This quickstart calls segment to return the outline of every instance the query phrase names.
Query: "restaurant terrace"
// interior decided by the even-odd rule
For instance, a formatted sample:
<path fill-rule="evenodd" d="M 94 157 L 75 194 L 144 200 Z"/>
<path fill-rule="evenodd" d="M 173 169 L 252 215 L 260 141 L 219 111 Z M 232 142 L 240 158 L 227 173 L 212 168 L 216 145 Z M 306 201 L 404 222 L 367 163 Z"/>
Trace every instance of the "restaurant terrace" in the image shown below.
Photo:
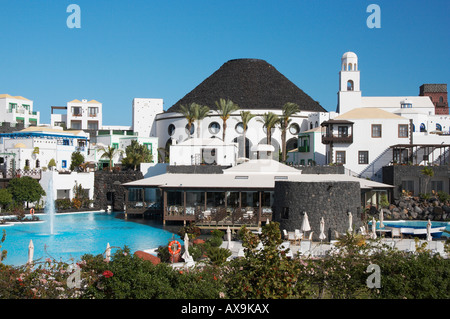
<path fill-rule="evenodd" d="M 361 198 L 364 202 L 382 192 L 387 192 L 392 186 L 343 174 L 302 174 L 301 170 L 293 168 L 271 159 L 255 159 L 224 170 L 221 174 L 211 174 L 167 173 L 123 184 L 126 189 L 126 214 L 161 214 L 164 225 L 168 221 L 195 222 L 197 226 L 205 228 L 225 228 L 230 227 L 238 230 L 243 224 L 251 229 L 260 227 L 262 222 L 270 221 L 273 217 L 273 206 L 275 194 L 275 182 L 280 181 L 303 182 L 336 182 L 355 181 L 359 182 L 361 193 Z"/>

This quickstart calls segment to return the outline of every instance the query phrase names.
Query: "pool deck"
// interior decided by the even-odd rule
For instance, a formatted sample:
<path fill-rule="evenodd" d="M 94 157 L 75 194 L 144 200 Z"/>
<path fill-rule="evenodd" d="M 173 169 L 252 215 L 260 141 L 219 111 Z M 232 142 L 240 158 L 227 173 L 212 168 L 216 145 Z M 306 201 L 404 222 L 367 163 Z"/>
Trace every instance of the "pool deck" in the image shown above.
<path fill-rule="evenodd" d="M 297 256 L 297 254 L 306 258 L 320 258 L 325 256 L 332 252 L 336 248 L 334 245 L 336 241 L 330 242 L 310 242 L 311 246 L 307 251 L 304 251 L 302 245 L 294 244 L 287 242 L 283 242 L 283 247 L 288 247 L 290 251 L 289 256 Z M 383 238 L 380 240 L 374 241 L 375 245 L 373 245 L 374 249 L 378 249 L 376 244 L 380 245 L 381 244 L 387 245 L 401 251 L 410 252 L 415 252 L 415 239 L 399 239 Z M 240 257 L 243 257 L 243 246 L 241 241 L 223 241 L 221 248 L 229 249 L 232 254 L 229 259 Z M 429 249 L 432 253 L 436 253 L 436 243 L 439 242 L 443 243 L 443 240 L 433 240 L 428 243 L 425 249 Z M 171 267 L 180 268 L 192 267 L 195 263 L 187 264 L 183 262 L 173 263 Z M 448 254 L 442 251 L 440 254 L 444 258 L 448 259 Z M 150 250 L 145 250 L 149 253 L 155 253 L 155 250 L 148 249 Z M 420 240 L 419 245 L 423 244 L 427 240 Z M 386 246 L 381 249 L 388 249 Z M 304 244 L 309 241 L 303 241 Z M 306 246 L 310 246 L 308 242 Z M 230 243 L 232 247 L 229 247 Z"/>

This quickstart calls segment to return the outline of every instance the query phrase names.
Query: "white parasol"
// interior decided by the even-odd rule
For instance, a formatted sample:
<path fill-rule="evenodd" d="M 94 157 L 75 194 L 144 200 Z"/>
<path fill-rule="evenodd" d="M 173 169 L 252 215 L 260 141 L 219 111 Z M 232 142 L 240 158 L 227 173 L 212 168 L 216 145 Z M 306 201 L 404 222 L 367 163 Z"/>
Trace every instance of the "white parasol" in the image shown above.
<path fill-rule="evenodd" d="M 372 239 L 376 239 L 377 238 L 376 231 L 376 221 L 374 217 L 372 219 L 372 226 L 371 224 L 372 230 L 371 237 Z"/>
<path fill-rule="evenodd" d="M 429 218 L 428 221 L 426 231 L 427 235 L 426 239 L 427 241 L 431 241 L 432 240 L 431 231 L 431 222 Z"/>
<path fill-rule="evenodd" d="M 27 262 L 28 264 L 32 264 L 33 262 L 34 250 L 34 246 L 32 241 L 31 239 L 28 247 L 28 260 Z"/>
<path fill-rule="evenodd" d="M 348 222 L 349 226 L 347 231 L 350 233 L 354 232 L 353 231 L 352 224 L 353 223 L 352 218 L 352 213 L 350 212 L 348 212 Z"/>
<path fill-rule="evenodd" d="M 381 209 L 379 217 L 380 222 L 379 227 L 381 228 L 379 229 L 384 228 L 385 225 L 383 224 L 384 218 L 384 216 L 383 209 Z"/>
<path fill-rule="evenodd" d="M 229 226 L 227 226 L 227 242 L 228 240 L 227 248 L 230 249 L 232 248 L 233 244 L 231 240 L 231 230 Z"/>
<path fill-rule="evenodd" d="M 304 217 L 302 223 L 301 229 L 303 232 L 310 231 L 311 229 L 310 222 L 309 224 L 308 216 L 306 212 L 304 212 Z"/>
<path fill-rule="evenodd" d="M 319 238 L 321 241 L 327 238 L 326 237 L 326 236 L 324 232 L 325 230 L 325 224 L 324 219 L 325 218 L 321 217 L 320 224 L 320 233 Z"/>
<path fill-rule="evenodd" d="M 109 262 L 110 261 L 111 251 L 110 245 L 111 244 L 107 243 L 105 254 L 105 258 L 106 262 Z"/>
<path fill-rule="evenodd" d="M 185 251 L 184 252 L 182 256 L 186 263 L 191 263 L 193 262 L 193 258 L 192 257 L 189 253 L 189 249 L 188 251 L 189 245 L 189 238 L 187 233 L 185 233 L 184 242 Z"/>

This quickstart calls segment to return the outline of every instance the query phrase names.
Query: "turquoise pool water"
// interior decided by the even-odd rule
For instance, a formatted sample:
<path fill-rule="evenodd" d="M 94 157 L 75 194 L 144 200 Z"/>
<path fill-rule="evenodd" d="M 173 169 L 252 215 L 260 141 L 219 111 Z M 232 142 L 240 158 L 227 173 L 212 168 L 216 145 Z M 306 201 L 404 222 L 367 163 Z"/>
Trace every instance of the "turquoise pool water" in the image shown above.
<path fill-rule="evenodd" d="M 4 227 L 0 224 L 0 231 L 6 230 L 6 239 L 2 246 L 2 250 L 7 250 L 7 257 L 2 263 L 16 266 L 26 264 L 28 257 L 28 246 L 31 239 L 34 245 L 34 260 L 43 260 L 48 257 L 70 263 L 72 258 L 77 262 L 83 254 L 103 254 L 108 243 L 113 247 L 123 248 L 126 244 L 132 253 L 138 250 L 155 248 L 161 245 L 166 245 L 173 237 L 183 243 L 178 236 L 162 228 L 118 218 L 119 213 L 88 212 L 90 213 L 60 214 L 55 215 L 54 234 L 50 236 L 49 223 L 45 220 L 47 216 L 39 217 L 44 222 L 28 223 L 22 223 Z M 112 248 L 112 253 L 116 252 L 116 248 Z"/>
<path fill-rule="evenodd" d="M 396 227 L 401 228 L 399 227 L 416 228 L 424 228 L 424 230 L 427 226 L 428 221 L 410 221 L 400 220 L 398 221 L 383 221 L 384 226 L 391 227 Z M 431 221 L 432 227 L 441 227 L 445 226 L 447 231 L 450 231 L 450 224 L 449 222 L 445 222 Z M 444 237 L 449 237 L 448 233 L 443 232 L 442 235 Z M 377 221 L 377 229 L 379 229 L 379 221 Z M 369 226 L 373 223 L 369 222 Z"/>

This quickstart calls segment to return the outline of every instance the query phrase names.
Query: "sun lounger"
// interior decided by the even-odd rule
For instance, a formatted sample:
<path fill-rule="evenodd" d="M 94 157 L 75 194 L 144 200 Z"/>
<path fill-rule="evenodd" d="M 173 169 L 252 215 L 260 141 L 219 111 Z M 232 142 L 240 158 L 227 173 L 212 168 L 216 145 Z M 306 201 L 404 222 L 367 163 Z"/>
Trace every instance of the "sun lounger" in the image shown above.
<path fill-rule="evenodd" d="M 311 241 L 307 240 L 303 240 L 302 242 L 301 240 L 300 246 L 299 253 L 301 256 L 305 256 L 310 254 L 311 248 Z"/>
<path fill-rule="evenodd" d="M 296 242 L 300 243 L 300 242 L 302 238 L 303 234 L 299 229 L 295 229 L 294 232 L 294 238 Z"/>

